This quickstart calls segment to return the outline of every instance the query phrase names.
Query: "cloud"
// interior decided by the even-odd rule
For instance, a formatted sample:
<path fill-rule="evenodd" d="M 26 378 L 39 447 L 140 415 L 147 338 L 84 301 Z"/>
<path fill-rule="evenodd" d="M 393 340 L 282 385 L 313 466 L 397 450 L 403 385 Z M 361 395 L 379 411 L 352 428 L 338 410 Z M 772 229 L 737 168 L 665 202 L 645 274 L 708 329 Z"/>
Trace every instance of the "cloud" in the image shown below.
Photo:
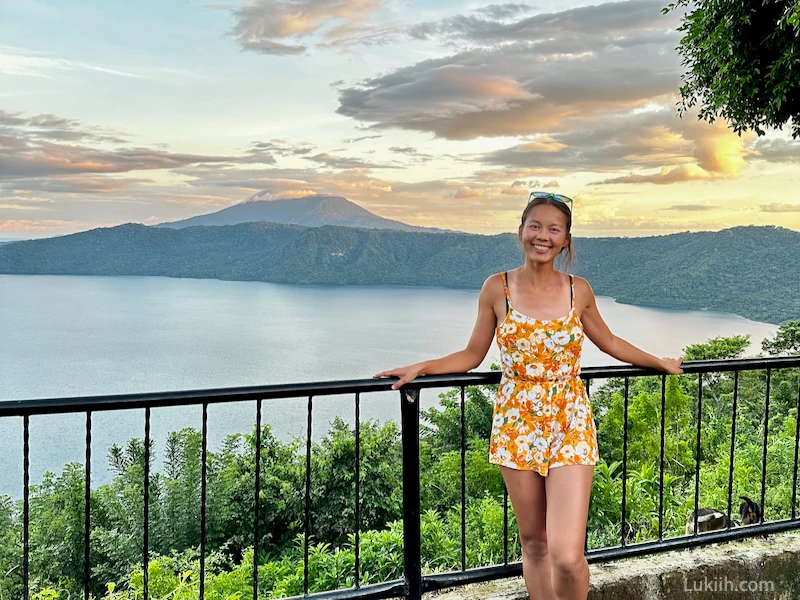
<path fill-rule="evenodd" d="M 733 226 L 732 223 L 720 221 L 711 223 L 699 221 L 689 221 L 683 220 L 678 223 L 670 220 L 662 220 L 648 216 L 615 216 L 606 218 L 598 218 L 574 226 L 573 234 L 580 237 L 586 235 L 616 237 L 622 235 L 635 237 L 657 235 L 679 231 L 715 231 Z M 577 259 L 580 260 L 580 253 Z"/>
<path fill-rule="evenodd" d="M 0 153 L 4 168 L 0 175 L 0 180 L 16 180 L 82 173 L 105 174 L 123 173 L 132 171 L 147 170 L 170 169 L 181 166 L 204 163 L 223 163 L 237 160 L 236 157 L 199 155 L 182 153 L 174 153 L 146 148 L 125 148 L 114 150 L 107 150 L 82 146 L 51 144 L 40 144 L 27 148 L 23 153 Z"/>
<path fill-rule="evenodd" d="M 32 116 L 0 111 L 0 163 L 3 167 L 0 173 L 0 183 L 5 188 L 43 190 L 55 192 L 86 192 L 117 191 L 135 183 L 149 183 L 145 179 L 96 178 L 91 180 L 80 177 L 87 175 L 111 175 L 146 170 L 168 170 L 191 165 L 214 163 L 219 164 L 235 162 L 275 162 L 256 149 L 244 156 L 220 156 L 170 152 L 166 150 L 144 147 L 118 146 L 126 141 L 121 134 L 96 127 L 86 125 L 79 121 L 47 114 Z"/>
<path fill-rule="evenodd" d="M 678 211 L 693 212 L 698 212 L 714 210 L 720 207 L 713 205 L 689 204 L 684 204 L 682 205 L 675 205 L 665 208 L 660 209 L 663 210 Z"/>
<path fill-rule="evenodd" d="M 751 145 L 753 156 L 756 160 L 785 163 L 800 162 L 800 141 L 777 138 L 776 139 L 760 138 Z"/>
<path fill-rule="evenodd" d="M 92 63 L 55 56 L 49 53 L 0 44 L 0 73 L 12 76 L 25 77 L 32 77 L 54 81 L 68 79 L 86 79 L 91 75 L 107 75 L 117 79 L 129 79 L 143 82 L 150 81 L 167 84 L 186 82 L 210 82 L 209 77 L 198 72 L 179 69 L 167 66 L 141 67 L 134 70 Z"/>
<path fill-rule="evenodd" d="M 661 184 L 739 176 L 746 163 L 748 136 L 739 137 L 719 122 L 710 125 L 687 116 L 682 119 L 677 118 L 669 107 L 661 107 L 645 111 L 622 111 L 607 115 L 602 121 L 574 122 L 571 130 L 546 136 L 547 144 L 538 144 L 527 141 L 511 147 L 488 153 L 478 158 L 480 162 L 498 165 L 538 168 L 558 167 L 565 170 L 616 173 L 627 170 L 626 175 L 603 180 L 594 184 L 654 183 Z M 559 151 L 550 151 L 555 141 Z M 649 169 L 659 169 L 657 173 L 643 172 Z"/>
<path fill-rule="evenodd" d="M 316 190 L 302 189 L 290 189 L 285 191 L 275 192 L 267 190 L 263 190 L 255 194 L 246 200 L 246 202 L 262 201 L 267 200 L 280 200 L 298 198 L 304 197 L 315 194 Z"/>
<path fill-rule="evenodd" d="M 525 152 L 559 152 L 564 149 L 567 145 L 550 136 L 545 135 L 541 136 L 537 136 L 530 141 L 517 146 L 518 151 Z"/>
<path fill-rule="evenodd" d="M 478 162 L 503 167 L 617 173 L 628 173 L 598 183 L 647 183 L 664 184 L 738 176 L 746 165 L 749 137 L 737 137 L 721 121 L 712 125 L 694 120 L 692 114 L 679 119 L 674 109 L 681 71 L 677 54 L 664 49 L 678 43 L 678 14 L 664 15 L 651 0 L 632 0 L 542 14 L 509 21 L 477 12 L 419 25 L 415 37 L 472 46 L 449 56 L 422 61 L 352 85 L 339 87 L 338 113 L 358 120 L 371 129 L 403 129 L 428 133 L 451 140 L 468 140 L 483 137 L 522 136 L 520 143 L 473 158 Z"/>
<path fill-rule="evenodd" d="M 0 220 L 0 231 L 48 232 L 54 234 L 71 232 L 76 230 L 100 226 L 89 221 L 84 221 L 53 219 L 34 220 L 14 219 Z M 114 224 L 108 224 L 109 226 Z"/>
<path fill-rule="evenodd" d="M 609 179 L 599 182 L 595 182 L 594 185 L 603 184 L 633 184 L 650 183 L 663 185 L 684 182 L 711 179 L 712 175 L 708 172 L 694 164 L 685 164 L 683 165 L 668 167 L 663 167 L 658 173 L 650 174 L 628 175 Z"/>
<path fill-rule="evenodd" d="M 103 194 L 116 193 L 131 190 L 142 184 L 150 184 L 152 180 L 142 178 L 92 177 L 64 175 L 64 176 L 9 180 L 3 187 L 10 189 L 11 193 L 34 192 L 57 194 Z"/>
<path fill-rule="evenodd" d="M 349 85 L 339 85 L 339 114 L 353 118 L 372 130 L 395 129 L 417 131 L 456 141 L 488 137 L 521 137 L 517 144 L 468 159 L 504 169 L 520 168 L 572 172 L 603 172 L 618 175 L 597 184 L 651 183 L 663 185 L 683 182 L 739 177 L 749 158 L 759 153 L 794 161 L 795 146 L 787 144 L 750 148 L 752 135 L 735 136 L 721 120 L 711 125 L 690 114 L 678 119 L 675 108 L 681 70 L 678 54 L 671 50 L 679 42 L 679 13 L 664 14 L 651 0 L 627 0 L 520 18 L 514 11 L 480 10 L 414 26 L 411 36 L 463 47 L 453 54 L 419 62 Z"/>
<path fill-rule="evenodd" d="M 0 45 L 0 72 L 10 75 L 36 77 L 51 78 L 71 72 L 97 72 L 126 78 L 145 79 L 150 78 L 144 74 L 96 65 L 78 61 L 69 60 L 10 46 Z"/>
<path fill-rule="evenodd" d="M 511 185 L 501 190 L 500 193 L 505 195 L 518 196 L 527 196 L 530 190 L 537 189 L 560 188 L 558 181 L 554 180 L 544 183 L 537 179 L 528 181 L 520 180 L 514 181 Z"/>
<path fill-rule="evenodd" d="M 307 142 L 293 141 L 279 138 L 265 142 L 259 141 L 251 143 L 251 153 L 268 152 L 282 157 L 293 156 L 301 156 L 309 154 L 315 151 L 315 145 Z"/>
<path fill-rule="evenodd" d="M 340 157 L 334 156 L 328 153 L 321 153 L 316 155 L 304 158 L 308 160 L 316 162 L 330 168 L 339 169 L 374 169 L 387 168 L 390 166 L 366 162 L 356 158 Z"/>
<path fill-rule="evenodd" d="M 662 14 L 659 6 L 648 0 L 628 0 L 621 2 L 610 2 L 570 9 L 553 13 L 542 13 L 517 21 L 507 22 L 511 18 L 527 11 L 518 9 L 514 15 L 507 7 L 525 7 L 521 5 L 494 5 L 467 15 L 457 15 L 433 22 L 422 23 L 412 28 L 411 35 L 422 39 L 433 37 L 443 40 L 461 40 L 477 43 L 491 44 L 511 41 L 544 42 L 545 48 L 564 50 L 571 49 L 582 40 L 592 44 L 591 36 L 611 37 L 613 42 L 622 47 L 628 44 L 637 42 L 635 35 L 643 30 L 652 29 L 666 32 L 678 20 L 676 16 Z"/>
<path fill-rule="evenodd" d="M 238 36 L 242 49 L 263 54 L 278 55 L 301 55 L 306 53 L 307 47 L 302 45 L 294 45 L 278 43 L 271 40 L 259 39 L 242 39 Z"/>
<path fill-rule="evenodd" d="M 511 24 L 474 15 L 453 17 L 433 24 L 430 32 L 416 36 L 484 44 L 441 58 L 427 60 L 339 89 L 339 113 L 368 124 L 374 129 L 396 128 L 429 132 L 447 139 L 464 140 L 484 136 L 523 135 L 563 131 L 577 116 L 587 120 L 624 108 L 644 107 L 654 99 L 677 93 L 680 70 L 677 55 L 664 51 L 665 44 L 676 45 L 679 39 L 676 15 L 662 16 L 659 6 L 648 0 L 635 0 L 538 15 Z"/>
<path fill-rule="evenodd" d="M 526 188 L 516 187 L 510 186 L 512 187 L 508 187 L 501 189 L 500 193 L 504 195 L 515 196 L 527 196 L 529 192 Z"/>
<path fill-rule="evenodd" d="M 519 15 L 529 13 L 535 10 L 535 7 L 527 4 L 517 3 L 505 3 L 501 4 L 493 4 L 476 9 L 475 13 L 482 15 L 490 19 L 499 20 L 510 19 Z"/>
<path fill-rule="evenodd" d="M 41 210 L 41 206 L 17 204 L 0 203 L 0 209 L 21 210 Z"/>
<path fill-rule="evenodd" d="M 51 114 L 42 114 L 28 117 L 21 112 L 8 112 L 0 109 L 0 148 L 7 147 L 21 148 L 25 146 L 25 140 L 20 136 L 20 132 L 24 131 L 24 139 L 41 142 L 47 141 L 54 142 L 102 142 L 122 144 L 128 141 L 121 133 L 111 130 L 95 126 L 88 126 L 78 120 L 59 117 Z M 14 143 L 13 147 L 5 145 Z"/>
<path fill-rule="evenodd" d="M 436 158 L 434 155 L 421 152 L 417 149 L 409 146 L 405 147 L 398 147 L 390 147 L 389 150 L 394 153 L 403 155 L 418 163 L 426 163 Z"/>
<path fill-rule="evenodd" d="M 228 188 L 252 195 L 256 193 L 276 194 L 301 190 L 306 192 L 335 194 L 348 197 L 355 193 L 359 198 L 374 198 L 392 192 L 392 182 L 382 180 L 372 177 L 366 169 L 354 169 L 335 171 L 316 168 L 282 168 L 278 167 L 258 169 L 218 169 L 204 164 L 177 170 L 177 173 L 186 178 L 187 185 L 200 189 L 217 189 Z"/>
<path fill-rule="evenodd" d="M 416 148 L 412 147 L 390 147 L 389 150 L 395 153 L 404 154 L 410 156 L 419 156 L 420 154 Z M 431 156 L 429 155 L 423 155 L 426 156 Z"/>
<path fill-rule="evenodd" d="M 355 143 L 365 140 L 370 139 L 375 139 L 383 137 L 380 133 L 375 135 L 369 135 L 353 138 L 345 139 L 341 141 L 348 144 Z"/>
<path fill-rule="evenodd" d="M 308 47 L 298 41 L 321 32 L 326 41 L 335 41 L 354 34 L 364 28 L 366 22 L 381 6 L 380 0 L 250 0 L 232 10 L 236 22 L 230 33 L 243 50 L 273 55 L 296 55 L 306 53 Z"/>
<path fill-rule="evenodd" d="M 512 167 L 507 167 L 503 168 L 497 168 L 483 169 L 476 172 L 471 179 L 476 181 L 487 182 L 502 183 L 519 179 L 538 177 L 551 177 L 564 174 L 566 170 L 559 168 L 534 168 Z M 540 187 L 540 179 L 532 179 L 529 183 L 521 182 L 517 185 L 525 185 L 528 187 Z"/>
<path fill-rule="evenodd" d="M 759 209 L 763 212 L 776 213 L 789 213 L 800 212 L 800 204 L 782 203 L 772 203 L 766 204 L 759 205 Z"/>
<path fill-rule="evenodd" d="M 462 186 L 453 193 L 451 197 L 458 199 L 467 198 L 482 197 L 485 195 L 483 190 L 473 189 L 467 186 Z"/>
<path fill-rule="evenodd" d="M 575 235 L 606 235 L 613 236 L 626 235 L 654 235 L 670 232 L 692 230 L 717 230 L 734 224 L 725 221 L 725 213 L 709 213 L 709 217 L 703 217 L 706 211 L 699 211 L 683 213 L 671 210 L 663 212 L 654 210 L 643 200 L 632 201 L 614 192 L 579 192 L 575 197 Z"/>
<path fill-rule="evenodd" d="M 328 41 L 320 43 L 315 47 L 322 50 L 331 48 L 336 49 L 347 49 L 353 46 L 384 46 L 407 38 L 407 25 L 400 23 L 391 23 L 387 25 L 381 25 L 354 23 L 334 29 L 328 37 Z"/>
<path fill-rule="evenodd" d="M 275 144 L 259 142 L 252 142 L 245 156 L 238 159 L 238 162 L 245 163 L 262 164 L 273 165 L 278 163 L 271 151 L 281 154 L 279 147 Z"/>

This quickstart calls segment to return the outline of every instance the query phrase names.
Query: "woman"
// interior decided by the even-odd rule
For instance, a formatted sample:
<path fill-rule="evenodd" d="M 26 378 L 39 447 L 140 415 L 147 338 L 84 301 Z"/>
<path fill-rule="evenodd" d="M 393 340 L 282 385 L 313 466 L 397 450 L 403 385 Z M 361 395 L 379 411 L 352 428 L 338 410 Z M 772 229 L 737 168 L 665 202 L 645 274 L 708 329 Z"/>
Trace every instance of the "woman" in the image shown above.
<path fill-rule="evenodd" d="M 517 520 L 523 552 L 523 576 L 530 597 L 539 600 L 584 600 L 588 597 L 589 569 L 583 552 L 593 471 L 598 455 L 595 425 L 586 391 L 580 376 L 580 359 L 584 334 L 602 351 L 623 362 L 676 374 L 681 373 L 681 359 L 658 358 L 613 335 L 600 315 L 589 282 L 555 270 L 553 261 L 564 251 L 569 265 L 572 258 L 572 199 L 562 195 L 533 192 L 523 212 L 518 234 L 525 252 L 525 265 L 509 272 L 490 276 L 481 288 L 477 321 L 466 349 L 447 356 L 379 373 L 376 377 L 398 377 L 394 390 L 422 375 L 465 372 L 480 366 L 495 336 L 501 352 L 502 376 L 495 405 L 488 460 L 501 469 Z"/>

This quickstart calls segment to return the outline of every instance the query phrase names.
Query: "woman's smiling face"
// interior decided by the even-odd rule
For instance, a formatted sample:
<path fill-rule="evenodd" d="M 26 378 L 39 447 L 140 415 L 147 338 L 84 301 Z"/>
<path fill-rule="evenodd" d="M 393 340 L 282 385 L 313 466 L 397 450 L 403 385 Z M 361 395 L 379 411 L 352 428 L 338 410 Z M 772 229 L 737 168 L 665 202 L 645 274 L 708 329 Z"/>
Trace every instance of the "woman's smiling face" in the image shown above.
<path fill-rule="evenodd" d="M 534 207 L 529 211 L 524 222 L 521 226 L 519 232 L 519 237 L 528 258 L 536 263 L 545 263 L 553 260 L 569 242 L 569 235 L 567 229 L 567 216 L 558 208 L 551 205 L 543 204 Z"/>

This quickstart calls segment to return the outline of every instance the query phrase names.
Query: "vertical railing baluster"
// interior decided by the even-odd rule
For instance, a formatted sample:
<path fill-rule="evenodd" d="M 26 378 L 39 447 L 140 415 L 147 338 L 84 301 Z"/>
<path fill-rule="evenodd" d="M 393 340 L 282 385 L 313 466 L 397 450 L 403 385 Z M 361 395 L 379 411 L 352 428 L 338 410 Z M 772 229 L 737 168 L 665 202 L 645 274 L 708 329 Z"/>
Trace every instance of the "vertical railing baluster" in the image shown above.
<path fill-rule="evenodd" d="M 306 458 L 305 499 L 304 548 L 304 579 L 303 588 L 306 595 L 309 593 L 309 551 L 310 529 L 311 495 L 311 462 L 312 440 L 312 413 L 313 403 L 312 396 L 309 396 L 308 401 Z"/>
<path fill-rule="evenodd" d="M 663 525 L 664 503 L 664 483 L 665 449 L 665 421 L 666 399 L 666 374 L 661 374 L 661 401 L 660 424 L 660 441 L 659 464 L 659 510 L 658 533 L 658 541 L 663 541 Z"/>
<path fill-rule="evenodd" d="M 85 436 L 85 455 L 84 516 L 84 571 L 83 575 L 84 583 L 84 600 L 89 600 L 90 594 L 90 545 L 91 515 L 91 470 L 92 416 L 91 411 L 87 411 L 86 415 Z"/>
<path fill-rule="evenodd" d="M 626 515 L 627 489 L 627 462 L 628 440 L 628 415 L 629 393 L 629 378 L 625 376 L 624 383 L 624 403 L 623 426 L 623 447 L 622 480 L 622 494 L 621 511 L 622 515 L 621 524 L 621 544 L 624 548 L 626 544 L 626 530 L 627 526 Z"/>
<path fill-rule="evenodd" d="M 693 530 L 693 535 L 697 535 L 698 531 L 699 490 L 700 465 L 701 443 L 702 406 L 702 388 L 703 384 L 702 373 L 698 373 L 698 393 L 697 416 L 696 442 L 695 453 L 695 484 L 694 507 Z"/>
<path fill-rule="evenodd" d="M 460 402 L 461 432 L 461 524 L 461 566 L 462 572 L 466 570 L 466 466 L 465 462 L 466 440 L 465 398 L 465 387 L 461 385 Z"/>
<path fill-rule="evenodd" d="M 420 490 L 419 472 L 420 468 L 419 420 L 419 389 L 405 387 L 400 390 L 401 404 L 403 471 L 403 488 L 402 492 L 403 502 L 404 574 L 405 600 L 422 600 L 421 545 Z"/>
<path fill-rule="evenodd" d="M 258 572 L 259 543 L 260 491 L 260 470 L 261 448 L 261 416 L 262 400 L 260 397 L 256 403 L 256 428 L 255 451 L 255 475 L 254 508 L 254 527 L 253 550 L 253 600 L 258 600 L 258 581 L 259 577 Z"/>
<path fill-rule="evenodd" d="M 355 588 L 360 589 L 360 393 L 356 391 L 355 398 L 355 508 L 355 561 L 354 565 L 355 573 Z"/>
<path fill-rule="evenodd" d="M 200 579 L 199 594 L 200 600 L 204 600 L 205 589 L 206 563 L 205 565 L 206 545 L 206 512 L 207 482 L 207 460 L 208 432 L 207 428 L 208 402 L 202 403 L 202 429 L 201 472 L 201 504 L 200 525 L 201 529 L 200 534 Z"/>
<path fill-rule="evenodd" d="M 585 379 L 584 384 L 587 396 L 587 401 L 591 404 L 591 394 L 590 389 L 591 379 Z M 584 552 L 587 553 L 589 549 L 588 542 L 588 538 L 589 532 L 588 525 L 584 537 Z"/>
<path fill-rule="evenodd" d="M 739 372 L 735 370 L 734 375 L 733 404 L 732 409 L 731 440 L 729 455 L 728 491 L 727 506 L 727 529 L 730 529 L 731 525 L 732 500 L 735 453 L 736 427 L 738 400 Z"/>
<path fill-rule="evenodd" d="M 794 453 L 794 460 L 793 479 L 792 492 L 791 515 L 792 519 L 796 519 L 797 490 L 798 474 L 798 452 L 800 445 L 800 370 L 798 373 L 798 397 L 796 419 L 795 444 Z"/>
<path fill-rule="evenodd" d="M 143 561 L 143 600 L 148 600 L 149 596 L 149 513 L 150 479 L 150 407 L 145 407 L 145 427 L 144 450 L 144 502 Z"/>
<path fill-rule="evenodd" d="M 765 494 L 767 461 L 768 441 L 769 411 L 770 403 L 771 369 L 767 367 L 766 374 L 766 392 L 764 418 L 763 452 L 762 459 L 761 490 L 760 502 L 761 510 L 761 514 L 760 523 L 764 523 L 765 517 Z"/>
<path fill-rule="evenodd" d="M 503 493 L 503 509 L 504 513 L 503 530 L 503 545 L 504 565 L 508 565 L 509 556 L 508 543 L 508 491 L 504 482 Z"/>
<path fill-rule="evenodd" d="M 23 416 L 23 494 L 23 595 L 24 600 L 29 600 L 29 558 L 30 550 L 29 543 L 30 503 L 29 499 L 30 491 L 29 487 L 30 481 L 30 455 L 29 432 L 29 417 L 27 414 Z"/>

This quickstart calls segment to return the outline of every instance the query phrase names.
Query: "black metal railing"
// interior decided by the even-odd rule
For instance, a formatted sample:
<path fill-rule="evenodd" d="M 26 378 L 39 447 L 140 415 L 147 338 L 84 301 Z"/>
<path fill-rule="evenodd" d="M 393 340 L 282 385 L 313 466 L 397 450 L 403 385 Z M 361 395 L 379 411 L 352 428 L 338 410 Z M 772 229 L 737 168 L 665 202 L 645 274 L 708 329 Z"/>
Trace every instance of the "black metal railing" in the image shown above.
<path fill-rule="evenodd" d="M 521 562 L 509 562 L 509 522 L 507 490 L 503 495 L 503 564 L 468 569 L 466 550 L 466 446 L 465 387 L 499 384 L 501 374 L 494 372 L 422 377 L 400 390 L 403 485 L 403 507 L 404 579 L 361 586 L 360 533 L 361 395 L 370 392 L 389 391 L 394 379 L 357 380 L 194 391 L 0 402 L 0 417 L 23 417 L 23 550 L 22 565 L 24 600 L 29 599 L 30 519 L 30 416 L 70 413 L 85 413 L 85 487 L 83 588 L 85 600 L 90 598 L 90 570 L 92 413 L 136 408 L 144 410 L 144 463 L 143 598 L 149 600 L 150 429 L 152 408 L 192 405 L 202 405 L 202 455 L 200 525 L 200 599 L 205 597 L 208 430 L 208 405 L 255 400 L 255 471 L 253 539 L 254 556 L 252 576 L 253 600 L 258 598 L 259 521 L 261 433 L 261 410 L 263 401 L 304 397 L 308 398 L 306 435 L 303 597 L 322 599 L 377 599 L 397 597 L 418 600 L 428 591 L 521 575 Z M 589 391 L 592 380 L 622 379 L 624 399 L 622 465 L 621 536 L 620 545 L 585 551 L 589 562 L 599 562 L 796 529 L 800 528 L 796 513 L 797 479 L 800 418 L 796 426 L 790 519 L 764 522 L 771 371 L 800 368 L 800 357 L 687 362 L 683 373 L 698 375 L 694 497 L 695 515 L 698 510 L 703 389 L 703 374 L 733 373 L 733 395 L 727 512 L 730 522 L 739 379 L 740 371 L 766 370 L 766 389 L 761 480 L 761 515 L 758 524 L 698 534 L 696 518 L 693 534 L 664 539 L 664 480 L 666 375 L 650 370 L 626 366 L 583 369 L 582 376 Z M 355 408 L 355 538 L 354 587 L 309 595 L 309 555 L 311 488 L 312 416 L 314 398 L 353 393 Z M 447 573 L 424 574 L 421 550 L 420 439 L 420 390 L 424 388 L 449 388 L 460 387 L 461 457 L 461 570 Z M 651 541 L 629 544 L 626 535 L 628 456 L 628 417 L 630 378 L 647 376 L 661 376 L 658 539 Z M 800 412 L 800 388 L 797 403 Z"/>

